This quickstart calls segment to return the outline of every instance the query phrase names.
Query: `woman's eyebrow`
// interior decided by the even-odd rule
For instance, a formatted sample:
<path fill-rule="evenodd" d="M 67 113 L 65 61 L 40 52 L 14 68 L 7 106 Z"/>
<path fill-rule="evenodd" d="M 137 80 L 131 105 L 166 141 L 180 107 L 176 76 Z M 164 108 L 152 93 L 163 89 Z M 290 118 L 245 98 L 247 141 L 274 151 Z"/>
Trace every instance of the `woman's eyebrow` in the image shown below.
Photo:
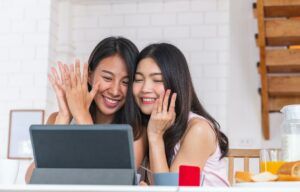
<path fill-rule="evenodd" d="M 154 76 L 158 75 L 162 76 L 162 73 L 151 73 L 150 76 Z"/>
<path fill-rule="evenodd" d="M 102 70 L 101 72 L 109 74 L 113 76 L 115 76 L 115 74 L 113 72 L 105 70 Z M 124 75 L 122 78 L 122 79 L 125 78 L 129 78 L 129 75 Z"/>
<path fill-rule="evenodd" d="M 143 73 L 139 72 L 136 72 L 135 75 L 139 75 L 144 76 Z"/>
<path fill-rule="evenodd" d="M 161 77 L 162 73 L 151 73 L 150 76 L 153 76 L 160 75 Z M 140 72 L 136 72 L 136 75 L 139 75 L 144 76 L 144 74 Z"/>
<path fill-rule="evenodd" d="M 111 72 L 106 70 L 102 70 L 101 72 L 107 73 L 111 75 L 115 75 Z"/>

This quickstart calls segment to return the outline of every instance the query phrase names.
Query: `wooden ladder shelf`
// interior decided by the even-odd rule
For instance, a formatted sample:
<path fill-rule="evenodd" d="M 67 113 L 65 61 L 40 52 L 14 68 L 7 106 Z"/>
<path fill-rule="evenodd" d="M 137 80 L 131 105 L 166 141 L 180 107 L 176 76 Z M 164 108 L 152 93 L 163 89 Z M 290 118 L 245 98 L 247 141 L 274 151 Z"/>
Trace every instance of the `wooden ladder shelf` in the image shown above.
<path fill-rule="evenodd" d="M 253 11 L 258 23 L 258 33 L 256 36 L 256 42 L 259 49 L 260 63 L 259 61 L 258 70 L 260 74 L 261 82 L 261 103 L 262 125 L 262 130 L 264 138 L 268 140 L 270 138 L 269 127 L 269 112 L 279 112 L 282 107 L 286 105 L 300 103 L 300 47 L 296 47 L 300 45 L 300 0 L 257 0 L 253 7 Z"/>

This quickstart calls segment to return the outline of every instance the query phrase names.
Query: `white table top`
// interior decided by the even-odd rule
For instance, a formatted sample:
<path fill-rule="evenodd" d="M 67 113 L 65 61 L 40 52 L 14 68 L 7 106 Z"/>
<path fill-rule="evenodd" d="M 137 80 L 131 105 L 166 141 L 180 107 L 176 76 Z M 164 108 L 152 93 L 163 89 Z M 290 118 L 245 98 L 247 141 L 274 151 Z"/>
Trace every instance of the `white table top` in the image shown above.
<path fill-rule="evenodd" d="M 0 192 L 59 192 L 116 192 L 255 192 L 259 191 L 268 192 L 283 192 L 283 189 L 280 187 L 268 187 L 264 186 L 256 187 L 246 187 L 244 184 L 244 187 L 238 186 L 240 187 L 220 188 L 194 187 L 171 187 L 149 186 L 107 186 L 75 185 L 0 185 Z M 295 187 L 285 187 L 284 192 L 299 192 L 299 186 Z"/>

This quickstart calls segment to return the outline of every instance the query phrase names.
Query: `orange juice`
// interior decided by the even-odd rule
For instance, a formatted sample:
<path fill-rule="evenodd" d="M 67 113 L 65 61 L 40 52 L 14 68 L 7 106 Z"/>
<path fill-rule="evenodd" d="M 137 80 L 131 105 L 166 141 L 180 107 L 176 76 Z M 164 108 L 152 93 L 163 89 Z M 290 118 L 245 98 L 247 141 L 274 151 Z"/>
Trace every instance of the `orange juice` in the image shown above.
<path fill-rule="evenodd" d="M 261 162 L 260 165 L 260 172 L 264 172 L 266 171 L 270 172 L 274 174 L 277 174 L 278 171 L 281 166 L 282 165 L 286 163 L 287 162 L 279 161 L 275 161 L 277 162 L 273 161 L 273 162 L 271 161 L 269 162 Z"/>

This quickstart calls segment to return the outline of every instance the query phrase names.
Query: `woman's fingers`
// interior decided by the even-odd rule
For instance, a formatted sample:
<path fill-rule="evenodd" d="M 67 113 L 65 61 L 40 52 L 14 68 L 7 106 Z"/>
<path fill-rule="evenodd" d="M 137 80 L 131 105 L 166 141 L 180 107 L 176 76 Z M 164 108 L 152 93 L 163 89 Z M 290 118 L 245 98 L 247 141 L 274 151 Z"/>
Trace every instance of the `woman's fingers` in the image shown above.
<path fill-rule="evenodd" d="M 81 87 L 81 86 L 86 84 L 85 88 L 86 86 L 87 88 L 88 76 L 88 64 L 86 63 L 84 64 L 83 71 L 83 77 L 81 77 L 80 61 L 81 60 L 77 59 L 75 60 L 75 64 L 68 65 L 66 64 L 61 63 L 63 62 L 58 61 L 58 65 L 61 77 L 60 78 L 57 71 L 54 67 L 53 70 L 51 67 L 52 76 L 55 77 L 55 78 L 60 86 L 60 87 L 64 87 L 65 86 L 69 88 L 76 88 Z"/>
<path fill-rule="evenodd" d="M 162 111 L 162 106 L 163 100 L 165 93 L 165 91 L 163 91 L 160 95 L 158 99 L 158 105 L 156 113 L 157 111 L 157 113 L 161 113 Z"/>
<path fill-rule="evenodd" d="M 172 115 L 172 120 L 170 125 L 173 125 L 175 122 L 176 118 L 176 114 L 175 111 Z"/>
<path fill-rule="evenodd" d="M 60 87 L 57 85 L 56 81 L 51 74 L 48 74 L 48 78 L 51 83 L 51 84 L 53 88 L 56 93 L 57 95 Z"/>
<path fill-rule="evenodd" d="M 162 112 L 165 113 L 169 112 L 168 111 L 169 98 L 170 96 L 171 91 L 172 90 L 168 89 L 165 94 L 163 100 Z"/>
<path fill-rule="evenodd" d="M 169 103 L 169 99 L 171 94 L 171 90 L 169 88 L 168 90 L 162 93 L 156 103 L 154 104 L 153 111 L 157 113 L 161 113 L 162 112 L 166 114 L 167 113 L 175 113 L 175 106 L 177 95 L 176 93 L 173 93 L 171 98 L 170 105 Z"/>
<path fill-rule="evenodd" d="M 77 59 L 75 61 L 75 77 L 77 85 L 77 86 L 81 86 L 81 78 L 80 65 L 80 61 L 81 60 Z"/>
<path fill-rule="evenodd" d="M 97 93 L 99 89 L 100 83 L 101 82 L 96 82 L 93 86 L 91 92 L 90 90 L 90 95 L 91 99 L 93 99 Z"/>
<path fill-rule="evenodd" d="M 168 112 L 168 115 L 171 120 L 170 125 L 171 126 L 174 124 L 176 117 L 175 107 L 177 95 L 176 93 L 173 93 L 171 99 Z"/>
<path fill-rule="evenodd" d="M 48 78 L 52 85 L 53 87 L 54 85 L 55 80 L 53 78 L 51 74 L 48 74 Z"/>
<path fill-rule="evenodd" d="M 64 83 L 64 66 L 62 62 L 60 61 L 57 62 L 60 74 L 61 82 L 63 85 Z"/>
<path fill-rule="evenodd" d="M 53 78 L 54 76 L 55 81 L 59 82 L 60 84 L 60 79 L 58 74 L 55 68 L 53 67 L 51 67 L 51 71 Z"/>
<path fill-rule="evenodd" d="M 177 94 L 173 93 L 171 97 L 171 90 L 169 89 L 165 91 L 164 91 L 156 101 L 153 107 L 153 109 L 151 115 L 150 120 L 147 127 L 147 132 L 150 134 L 163 135 L 167 129 L 169 129 L 174 124 L 176 119 L 175 106 Z"/>
<path fill-rule="evenodd" d="M 155 115 L 157 113 L 159 104 L 159 99 L 156 99 L 154 104 L 153 107 L 151 115 Z"/>
<path fill-rule="evenodd" d="M 71 84 L 72 88 L 76 88 L 77 86 L 77 82 L 75 74 L 75 72 L 74 67 L 75 69 L 74 64 L 70 64 L 69 67 L 70 76 Z"/>
<path fill-rule="evenodd" d="M 86 63 L 84 63 L 83 70 L 83 76 L 82 83 L 83 85 L 87 85 L 88 81 L 88 64 Z"/>
<path fill-rule="evenodd" d="M 64 85 L 65 84 L 64 81 L 65 77 L 63 76 L 65 76 L 64 72 L 64 68 L 62 62 L 58 61 L 58 65 L 61 77 L 60 80 L 61 78 L 61 84 Z"/>
<path fill-rule="evenodd" d="M 175 106 L 177 95 L 176 93 L 173 93 L 172 96 L 170 103 L 169 109 L 168 112 L 171 113 L 175 113 Z"/>
<path fill-rule="evenodd" d="M 64 64 L 63 67 L 64 79 L 65 85 L 67 90 L 72 88 L 70 75 L 69 68 L 67 64 Z"/>

